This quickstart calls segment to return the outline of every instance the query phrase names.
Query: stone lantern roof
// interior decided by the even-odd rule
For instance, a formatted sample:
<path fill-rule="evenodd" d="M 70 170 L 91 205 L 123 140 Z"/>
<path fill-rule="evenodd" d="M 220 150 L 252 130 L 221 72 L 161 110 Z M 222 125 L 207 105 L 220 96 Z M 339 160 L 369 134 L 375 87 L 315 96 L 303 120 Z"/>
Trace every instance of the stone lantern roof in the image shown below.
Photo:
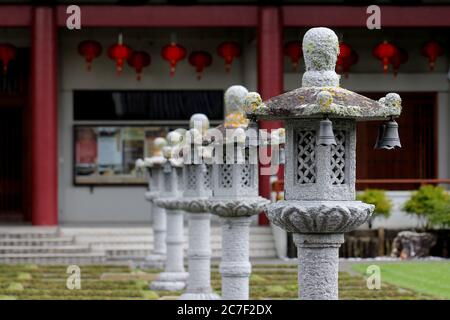
<path fill-rule="evenodd" d="M 302 45 L 306 69 L 302 81 L 302 87 L 274 97 L 262 103 L 257 103 L 252 110 L 247 110 L 247 116 L 259 119 L 317 118 L 323 117 L 351 119 L 362 120 L 382 120 L 392 117 L 399 117 L 402 108 L 400 95 L 391 92 L 377 101 L 340 87 L 339 82 L 340 76 L 334 72 L 339 51 L 339 42 L 335 33 L 330 29 L 321 27 L 311 29 L 305 34 Z"/>

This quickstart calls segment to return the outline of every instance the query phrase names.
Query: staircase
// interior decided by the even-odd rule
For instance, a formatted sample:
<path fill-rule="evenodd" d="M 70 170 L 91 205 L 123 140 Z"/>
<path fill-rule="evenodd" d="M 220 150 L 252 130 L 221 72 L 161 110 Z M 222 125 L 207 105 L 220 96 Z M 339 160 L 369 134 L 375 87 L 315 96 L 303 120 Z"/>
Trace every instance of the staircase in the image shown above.
<path fill-rule="evenodd" d="M 0 263 L 17 263 L 24 264 L 28 263 L 47 264 L 92 264 L 105 262 L 105 257 L 104 253 L 93 250 L 89 244 L 81 244 L 77 243 L 75 237 L 62 235 L 58 228 L 44 227 L 0 227 Z"/>
<path fill-rule="evenodd" d="M 70 264 L 123 263 L 130 261 L 142 260 L 148 255 L 153 247 L 153 234 L 150 227 L 62 227 L 58 228 L 40 227 L 0 227 L 0 263 Z M 255 226 L 250 228 L 250 258 L 276 258 L 276 253 L 274 241 L 270 227 Z M 213 260 L 221 257 L 221 230 L 219 226 L 211 226 L 211 243 Z M 185 227 L 185 254 L 187 255 L 187 231 Z"/>

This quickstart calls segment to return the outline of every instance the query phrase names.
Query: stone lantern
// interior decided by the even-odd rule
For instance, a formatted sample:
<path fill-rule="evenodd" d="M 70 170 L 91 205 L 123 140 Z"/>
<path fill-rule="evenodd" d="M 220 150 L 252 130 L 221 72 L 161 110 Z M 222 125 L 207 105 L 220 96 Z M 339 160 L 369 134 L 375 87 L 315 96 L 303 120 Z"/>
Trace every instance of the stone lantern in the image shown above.
<path fill-rule="evenodd" d="M 163 188 L 163 166 L 167 160 L 162 154 L 162 149 L 167 144 L 166 139 L 159 137 L 153 141 L 154 148 L 154 152 L 152 157 L 145 158 L 144 160 L 139 159 L 136 164 L 137 168 L 142 170 L 146 170 L 148 179 L 148 190 L 145 194 L 145 197 L 150 203 L 153 225 L 152 223 L 154 242 L 154 247 L 149 256 L 146 257 L 144 264 L 150 266 L 159 268 L 163 267 L 166 256 L 166 214 L 164 209 L 155 205 L 153 202 L 158 197 Z"/>
<path fill-rule="evenodd" d="M 339 87 L 339 77 L 335 72 L 335 66 L 339 50 L 339 43 L 336 34 L 328 28 L 314 28 L 306 32 L 303 41 L 303 52 L 306 68 L 300 88 L 272 98 L 249 111 L 253 118 L 269 120 L 284 120 L 286 133 L 285 188 L 285 200 L 270 204 L 265 209 L 271 222 L 294 234 L 294 241 L 298 249 L 299 279 L 299 299 L 338 299 L 338 276 L 339 248 L 344 240 L 344 233 L 352 230 L 366 222 L 374 210 L 374 206 L 355 200 L 356 134 L 356 121 L 387 120 L 384 128 L 390 128 L 388 135 L 380 138 L 388 148 L 400 145 L 394 119 L 401 114 L 401 100 L 399 94 L 391 93 L 376 101 Z"/>
<path fill-rule="evenodd" d="M 179 291 L 185 288 L 188 275 L 184 270 L 183 249 L 183 213 L 179 208 L 179 202 L 183 192 L 183 159 L 178 156 L 181 149 L 180 145 L 183 139 L 182 135 L 178 132 L 172 131 L 167 136 L 167 140 L 169 145 L 163 148 L 163 154 L 167 161 L 164 165 L 163 170 L 163 190 L 159 193 L 159 197 L 153 201 L 156 205 L 165 209 L 167 217 L 167 233 L 166 238 L 167 252 L 165 268 L 163 273 L 159 274 L 156 280 L 151 283 L 150 288 L 154 290 Z"/>
<path fill-rule="evenodd" d="M 258 196 L 258 166 L 255 141 L 247 138 L 248 122 L 242 110 L 242 106 L 248 92 L 243 86 L 232 86 L 225 92 L 225 104 L 227 111 L 227 115 L 224 126 L 217 128 L 213 134 L 213 143 L 209 146 L 214 148 L 212 171 L 212 189 L 213 193 L 208 202 L 208 208 L 211 213 L 221 217 L 222 231 L 222 256 L 220 264 L 220 271 L 222 278 L 222 298 L 228 300 L 234 299 L 245 300 L 249 298 L 249 278 L 251 271 L 251 265 L 249 259 L 249 227 L 252 220 L 251 216 L 260 213 L 264 205 L 268 203 L 267 199 Z"/>
<path fill-rule="evenodd" d="M 206 206 L 206 200 L 212 195 L 211 184 L 211 165 L 207 165 L 203 160 L 202 155 L 203 135 L 209 127 L 209 120 L 204 114 L 194 114 L 190 120 L 190 129 L 187 133 L 186 138 L 186 142 L 183 149 L 184 165 L 184 189 L 183 198 L 179 203 L 179 208 L 189 213 L 188 217 L 189 221 L 188 269 L 189 274 L 186 291 L 179 299 L 200 300 L 211 300 L 220 299 L 220 297 L 212 291 L 210 280 L 211 246 L 210 243 L 210 222 L 211 216 Z"/>

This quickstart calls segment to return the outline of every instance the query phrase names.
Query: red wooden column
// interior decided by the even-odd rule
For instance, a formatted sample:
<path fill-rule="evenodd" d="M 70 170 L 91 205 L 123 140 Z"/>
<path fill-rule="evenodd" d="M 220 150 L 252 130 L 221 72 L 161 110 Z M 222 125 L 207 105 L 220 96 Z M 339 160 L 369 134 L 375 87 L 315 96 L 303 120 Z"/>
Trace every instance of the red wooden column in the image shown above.
<path fill-rule="evenodd" d="M 56 17 L 53 7 L 38 6 L 33 8 L 31 30 L 31 148 L 31 212 L 33 225 L 57 225 L 58 217 L 57 196 L 58 192 L 57 183 L 57 55 L 57 48 L 56 44 L 57 38 Z"/>
<path fill-rule="evenodd" d="M 283 93 L 283 29 L 281 8 L 268 6 L 259 8 L 258 17 L 258 91 L 264 100 Z M 260 174 L 259 179 L 259 192 L 261 196 L 268 198 L 271 196 L 270 176 Z M 275 129 L 283 126 L 283 121 L 260 121 L 258 126 L 262 129 Z M 261 214 L 259 217 L 259 224 L 269 224 L 265 215 Z"/>

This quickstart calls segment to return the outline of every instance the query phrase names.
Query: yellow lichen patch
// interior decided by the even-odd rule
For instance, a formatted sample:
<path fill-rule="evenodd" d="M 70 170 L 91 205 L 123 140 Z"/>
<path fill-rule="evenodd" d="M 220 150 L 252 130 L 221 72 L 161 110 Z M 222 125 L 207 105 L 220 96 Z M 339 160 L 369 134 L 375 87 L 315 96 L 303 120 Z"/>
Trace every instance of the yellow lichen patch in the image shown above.
<path fill-rule="evenodd" d="M 242 112 L 235 112 L 231 113 L 226 116 L 224 126 L 228 128 L 234 128 L 247 127 L 249 122 L 249 121 Z"/>

